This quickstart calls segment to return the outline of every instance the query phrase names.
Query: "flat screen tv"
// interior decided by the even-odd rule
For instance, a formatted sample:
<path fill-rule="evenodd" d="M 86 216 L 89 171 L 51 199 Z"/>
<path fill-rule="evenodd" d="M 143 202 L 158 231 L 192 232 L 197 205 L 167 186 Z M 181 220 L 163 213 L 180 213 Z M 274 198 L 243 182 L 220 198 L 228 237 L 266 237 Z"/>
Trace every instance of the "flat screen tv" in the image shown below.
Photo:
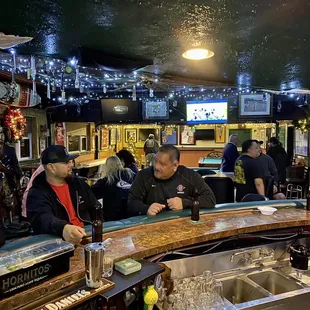
<path fill-rule="evenodd" d="M 248 94 L 240 95 L 239 102 L 239 117 L 241 118 L 260 117 L 262 118 L 267 117 L 271 117 L 272 115 L 272 98 L 270 94 L 262 93 L 264 94 Z"/>
<path fill-rule="evenodd" d="M 159 140 L 159 134 L 157 129 L 147 128 L 140 128 L 139 131 L 139 141 L 142 142 L 143 142 L 148 138 L 149 134 L 154 134 L 156 140 Z"/>
<path fill-rule="evenodd" d="M 195 140 L 201 140 L 205 141 L 209 140 L 214 141 L 215 139 L 215 134 L 214 129 L 203 129 L 197 130 L 196 128 L 195 135 Z"/>
<path fill-rule="evenodd" d="M 132 122 L 136 122 L 140 121 L 139 112 L 139 103 L 131 100 L 132 99 L 102 99 L 101 102 L 102 117 L 102 121 L 107 122 L 127 122 L 125 123 Z"/>
<path fill-rule="evenodd" d="M 186 105 L 187 109 L 187 123 L 192 124 L 221 124 L 227 122 L 227 100 L 206 100 L 204 101 L 187 101 Z"/>
<path fill-rule="evenodd" d="M 159 120 L 157 121 L 164 120 L 169 120 L 169 102 L 165 100 L 154 101 L 148 100 L 146 100 L 142 102 L 142 112 L 143 120 L 147 120 L 154 121 Z"/>

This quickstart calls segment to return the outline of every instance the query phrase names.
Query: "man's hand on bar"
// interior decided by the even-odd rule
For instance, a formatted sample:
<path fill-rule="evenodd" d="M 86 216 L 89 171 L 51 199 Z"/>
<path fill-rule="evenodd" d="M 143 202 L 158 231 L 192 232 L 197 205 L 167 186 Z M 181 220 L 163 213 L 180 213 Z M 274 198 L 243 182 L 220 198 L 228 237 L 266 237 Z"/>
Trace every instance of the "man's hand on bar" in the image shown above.
<path fill-rule="evenodd" d="M 75 244 L 79 244 L 82 240 L 83 237 L 87 235 L 86 234 L 84 228 L 77 226 L 68 224 L 64 226 L 63 233 L 63 237 L 65 241 Z"/>
<path fill-rule="evenodd" d="M 165 208 L 165 205 L 157 203 L 154 203 L 148 208 L 147 215 L 151 216 L 155 216 Z"/>
<path fill-rule="evenodd" d="M 167 199 L 167 202 L 169 209 L 176 211 L 183 210 L 183 206 L 182 199 L 178 197 L 174 197 L 174 198 Z"/>

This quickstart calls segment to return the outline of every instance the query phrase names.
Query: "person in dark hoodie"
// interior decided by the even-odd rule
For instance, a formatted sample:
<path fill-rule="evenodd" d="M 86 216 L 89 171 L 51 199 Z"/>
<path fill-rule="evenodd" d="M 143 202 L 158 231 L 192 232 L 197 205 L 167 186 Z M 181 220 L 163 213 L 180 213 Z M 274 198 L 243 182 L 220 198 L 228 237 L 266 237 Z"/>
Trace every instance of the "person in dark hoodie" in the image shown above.
<path fill-rule="evenodd" d="M 130 168 L 124 168 L 120 160 L 117 156 L 112 156 L 106 159 L 106 176 L 95 183 L 91 188 L 93 192 L 97 199 L 104 199 L 103 207 L 105 220 L 108 221 L 113 221 L 122 219 L 126 218 L 126 212 L 127 202 L 129 190 L 134 179 L 135 175 Z"/>
<path fill-rule="evenodd" d="M 278 139 L 274 137 L 272 137 L 269 139 L 267 155 L 269 155 L 273 160 L 276 166 L 278 174 L 278 180 L 281 184 L 285 184 L 286 180 L 286 169 L 288 165 L 288 156 L 285 150 L 282 146 Z"/>
<path fill-rule="evenodd" d="M 160 147 L 155 157 L 154 167 L 149 167 L 140 171 L 134 181 L 129 192 L 128 201 L 128 214 L 131 216 L 148 214 L 150 216 L 155 216 L 163 210 L 170 210 L 179 211 L 187 208 L 191 208 L 194 204 L 198 204 L 200 208 L 213 208 L 216 202 L 215 197 L 212 191 L 199 174 L 193 170 L 179 164 L 180 156 L 180 152 L 175 146 L 167 144 Z"/>
<path fill-rule="evenodd" d="M 41 162 L 44 167 L 44 171 L 39 174 L 34 180 L 26 201 L 27 216 L 31 222 L 35 234 L 52 234 L 61 237 L 65 240 L 74 244 L 78 244 L 86 234 L 83 227 L 86 223 L 91 224 L 95 217 L 95 209 L 99 204 L 88 185 L 83 181 L 76 177 L 72 174 L 73 160 L 79 155 L 70 155 L 65 147 L 58 145 L 51 145 L 42 152 L 41 157 Z"/>

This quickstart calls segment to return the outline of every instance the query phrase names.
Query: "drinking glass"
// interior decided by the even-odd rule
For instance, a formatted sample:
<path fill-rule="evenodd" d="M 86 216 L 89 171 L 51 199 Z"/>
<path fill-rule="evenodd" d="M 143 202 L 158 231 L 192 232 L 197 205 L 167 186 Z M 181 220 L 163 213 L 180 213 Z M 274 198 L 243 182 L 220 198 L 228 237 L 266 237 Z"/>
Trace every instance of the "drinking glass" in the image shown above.
<path fill-rule="evenodd" d="M 223 286 L 222 282 L 218 280 L 215 280 L 214 283 L 214 295 L 213 293 L 214 299 L 213 301 L 215 309 L 223 309 L 224 307 L 224 301 Z"/>
<path fill-rule="evenodd" d="M 113 258 L 108 256 L 104 256 L 103 261 L 103 272 L 102 277 L 106 278 L 107 277 L 111 277 L 113 273 L 113 266 L 114 262 Z"/>

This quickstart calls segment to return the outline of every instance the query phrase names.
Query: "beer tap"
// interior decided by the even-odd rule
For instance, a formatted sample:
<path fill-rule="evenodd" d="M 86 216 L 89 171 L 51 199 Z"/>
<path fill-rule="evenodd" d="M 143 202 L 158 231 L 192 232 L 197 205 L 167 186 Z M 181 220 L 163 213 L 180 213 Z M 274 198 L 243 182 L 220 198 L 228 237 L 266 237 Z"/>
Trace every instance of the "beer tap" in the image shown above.
<path fill-rule="evenodd" d="M 103 240 L 103 228 L 102 215 L 102 211 L 103 207 L 102 206 L 98 201 L 95 207 L 95 219 L 96 220 L 92 221 L 92 242 L 102 242 Z"/>
<path fill-rule="evenodd" d="M 199 212 L 200 208 L 198 199 L 199 195 L 198 191 L 195 187 L 193 195 L 193 201 L 191 209 L 191 220 L 195 222 L 198 222 L 200 220 L 200 216 Z"/>

